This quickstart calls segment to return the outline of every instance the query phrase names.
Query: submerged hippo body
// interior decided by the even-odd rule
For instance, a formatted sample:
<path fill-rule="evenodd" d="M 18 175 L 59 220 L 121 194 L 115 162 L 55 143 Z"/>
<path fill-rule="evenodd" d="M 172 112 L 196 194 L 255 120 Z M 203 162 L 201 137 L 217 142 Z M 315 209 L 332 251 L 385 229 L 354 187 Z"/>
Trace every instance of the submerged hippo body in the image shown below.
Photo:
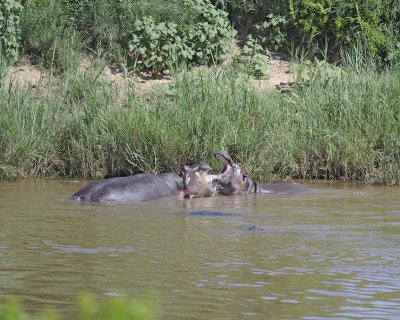
<path fill-rule="evenodd" d="M 230 195 L 248 193 L 278 194 L 287 194 L 308 191 L 307 187 L 303 185 L 295 183 L 261 183 L 253 181 L 243 170 L 241 166 L 233 161 L 230 155 L 225 151 L 220 151 L 216 153 L 216 158 L 221 162 L 222 166 L 214 182 L 218 194 L 226 195 Z"/>
<path fill-rule="evenodd" d="M 250 177 L 245 177 L 245 187 L 242 193 L 252 193 L 275 194 L 287 194 L 307 191 L 308 189 L 307 187 L 301 184 L 295 183 L 261 183 L 253 181 Z"/>
<path fill-rule="evenodd" d="M 209 174 L 210 166 L 204 162 L 190 166 L 186 166 L 177 172 L 169 172 L 156 175 L 148 173 L 143 173 L 125 177 L 119 177 L 94 181 L 85 186 L 74 194 L 71 198 L 77 201 L 94 202 L 115 202 L 119 203 L 140 202 L 147 201 L 170 196 L 178 196 L 188 198 L 195 197 L 210 196 L 213 191 L 210 187 L 214 176 Z"/>
<path fill-rule="evenodd" d="M 157 175 L 155 175 L 148 173 L 137 174 L 132 176 L 111 178 L 92 182 L 85 186 L 74 194 L 71 198 L 77 201 L 102 202 L 140 202 L 176 195 L 182 190 L 182 178 L 176 173 L 170 172 Z"/>

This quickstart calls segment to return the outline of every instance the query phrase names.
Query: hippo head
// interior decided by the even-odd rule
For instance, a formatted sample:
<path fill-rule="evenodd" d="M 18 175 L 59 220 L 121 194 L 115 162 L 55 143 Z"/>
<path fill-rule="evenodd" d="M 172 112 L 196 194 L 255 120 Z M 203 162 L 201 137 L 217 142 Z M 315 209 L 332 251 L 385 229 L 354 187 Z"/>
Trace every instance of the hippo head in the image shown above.
<path fill-rule="evenodd" d="M 182 179 L 183 193 L 185 198 L 202 197 L 208 197 L 218 194 L 227 195 L 231 195 L 254 192 L 255 185 L 253 181 L 244 171 L 240 164 L 234 162 L 228 152 L 224 151 L 218 151 L 215 155 L 221 164 L 221 168 L 217 174 L 210 174 L 211 167 L 206 163 L 202 162 L 191 166 L 186 166 L 178 172 Z"/>
<path fill-rule="evenodd" d="M 183 193 L 185 198 L 202 197 L 208 197 L 216 194 L 214 180 L 216 177 L 215 175 L 209 174 L 211 167 L 207 163 L 201 162 L 191 166 L 186 166 L 178 173 L 182 177 L 183 183 Z"/>
<path fill-rule="evenodd" d="M 247 175 L 239 164 L 234 162 L 228 152 L 224 151 L 218 151 L 215 155 L 217 159 L 221 162 L 221 168 L 216 177 L 213 181 L 214 187 L 217 193 L 225 195 L 231 195 L 243 193 L 248 193 L 253 191 L 252 188 L 254 188 L 254 183 L 251 178 L 247 176 Z"/>

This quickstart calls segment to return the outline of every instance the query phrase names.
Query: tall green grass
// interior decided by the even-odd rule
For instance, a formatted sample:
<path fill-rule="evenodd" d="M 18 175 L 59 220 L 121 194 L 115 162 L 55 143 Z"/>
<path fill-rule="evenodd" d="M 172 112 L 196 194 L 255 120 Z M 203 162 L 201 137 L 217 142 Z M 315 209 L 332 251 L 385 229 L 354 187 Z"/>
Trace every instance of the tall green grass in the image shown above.
<path fill-rule="evenodd" d="M 101 69 L 73 70 L 64 74 L 54 88 L 44 95 L 13 89 L 1 91 L 0 134 L 0 178 L 7 179 L 29 176 L 59 176 L 96 178 L 137 173 L 141 171 L 162 172 L 200 161 L 209 161 L 216 169 L 218 165 L 213 156 L 214 151 L 226 149 L 245 167 L 249 175 L 258 180 L 307 179 L 330 179 L 359 180 L 375 183 L 400 184 L 400 134 L 399 123 L 400 69 L 396 68 L 379 72 L 369 64 L 358 63 L 348 57 L 340 77 L 326 81 L 325 76 L 315 77 L 312 82 L 298 87 L 292 95 L 284 95 L 274 91 L 258 94 L 249 83 L 249 79 L 241 75 L 234 69 L 202 69 L 177 75 L 175 82 L 164 89 L 137 96 L 133 93 L 124 101 L 120 101 L 111 86 L 99 76 Z"/>

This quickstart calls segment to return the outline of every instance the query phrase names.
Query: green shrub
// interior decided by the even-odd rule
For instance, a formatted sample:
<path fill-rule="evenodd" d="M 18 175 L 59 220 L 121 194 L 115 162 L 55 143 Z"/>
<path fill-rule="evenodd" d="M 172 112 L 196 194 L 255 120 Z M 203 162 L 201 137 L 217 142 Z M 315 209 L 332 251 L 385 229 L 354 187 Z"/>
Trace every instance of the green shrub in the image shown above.
<path fill-rule="evenodd" d="M 157 22 L 151 17 L 146 17 L 136 20 L 129 43 L 130 54 L 137 63 L 143 64 L 145 68 L 152 70 L 156 74 L 180 63 L 194 63 L 207 64 L 211 62 L 216 63 L 222 59 L 227 49 L 227 43 L 233 39 L 234 33 L 228 22 L 226 13 L 217 9 L 206 0 L 185 0 L 183 5 L 193 11 L 193 15 L 197 17 L 193 24 L 180 26 L 174 23 Z"/>
<path fill-rule="evenodd" d="M 281 17 L 287 16 L 288 12 L 288 7 L 289 0 L 266 0 L 262 1 L 256 0 L 213 0 L 212 2 L 218 7 L 228 12 L 230 21 L 235 28 L 244 39 L 248 33 L 254 33 L 253 25 L 259 23 L 269 20 L 268 16 L 271 14 L 276 17 L 280 16 Z"/>
<path fill-rule="evenodd" d="M 330 22 L 330 15 L 333 9 L 333 0 L 301 0 L 297 1 L 293 0 L 290 0 L 290 14 L 294 24 L 298 26 L 302 35 L 307 39 L 311 40 L 318 34 L 325 32 L 326 27 L 328 22 Z"/>
<path fill-rule="evenodd" d="M 306 46 L 308 50 L 313 50 L 313 55 L 318 54 L 321 47 L 327 46 L 331 58 L 336 59 L 340 58 L 340 49 L 352 47 L 356 41 L 368 48 L 371 55 L 381 61 L 393 63 L 398 60 L 400 49 L 400 0 L 378 0 L 358 1 L 336 0 L 273 0 L 260 1 L 256 0 L 213 0 L 216 6 L 228 12 L 230 21 L 239 32 L 239 40 L 244 41 L 249 33 L 255 38 L 260 34 L 269 45 L 265 45 L 263 41 L 260 42 L 263 46 L 273 50 L 285 48 L 289 43 L 294 42 L 299 46 Z"/>
<path fill-rule="evenodd" d="M 199 13 L 195 12 L 188 6 L 182 5 L 182 0 L 150 0 L 146 1 L 128 0 L 112 1 L 114 0 L 103 0 L 99 1 L 91 0 L 87 0 L 81 1 L 75 0 L 69 1 L 68 10 L 68 14 L 71 18 L 71 22 L 87 41 L 90 49 L 100 56 L 103 56 L 121 63 L 126 63 L 127 58 L 126 55 L 129 48 L 129 42 L 132 38 L 132 33 L 141 32 L 141 27 L 139 21 L 151 28 L 151 23 L 143 20 L 151 19 L 158 28 L 159 23 L 170 24 L 175 24 L 180 28 L 187 25 L 192 25 L 196 20 Z"/>
<path fill-rule="evenodd" d="M 202 63 L 217 63 L 223 59 L 227 49 L 227 44 L 231 43 L 236 33 L 229 24 L 227 13 L 218 9 L 209 2 L 209 0 L 185 0 L 186 5 L 190 11 L 194 12 L 195 16 L 197 16 L 197 21 L 193 25 L 189 25 L 183 28 L 183 34 L 184 40 L 187 44 L 194 52 L 194 58 L 193 62 Z"/>
<path fill-rule="evenodd" d="M 269 49 L 275 51 L 275 52 L 279 50 L 286 40 L 286 31 L 285 29 L 287 22 L 286 18 L 282 16 L 271 13 L 265 17 L 263 21 L 259 22 L 254 25 L 254 35 L 259 42 L 265 49 Z"/>
<path fill-rule="evenodd" d="M 0 54 L 3 54 L 12 58 L 16 58 L 18 54 L 20 45 L 20 17 L 23 7 L 20 0 L 0 0 Z"/>
<path fill-rule="evenodd" d="M 321 60 L 315 59 L 314 63 L 308 60 L 300 64 L 295 64 L 292 66 L 292 70 L 295 75 L 296 83 L 297 86 L 308 86 L 312 85 L 316 82 L 319 82 L 325 85 L 329 85 L 334 81 L 338 81 L 343 75 L 344 71 L 339 67 L 330 64 L 325 60 Z"/>
<path fill-rule="evenodd" d="M 263 48 L 255 38 L 254 40 L 251 34 L 250 34 L 247 39 L 246 45 L 240 50 L 240 55 L 234 56 L 233 60 L 233 64 L 239 71 L 249 75 L 257 79 L 266 79 L 269 75 L 269 52 L 264 50 Z"/>
<path fill-rule="evenodd" d="M 163 22 L 156 24 L 153 18 L 149 17 L 144 17 L 141 19 L 136 20 L 131 39 L 129 43 L 129 48 L 136 63 L 140 65 L 143 64 L 145 68 L 150 69 L 155 73 L 158 74 L 167 69 L 172 65 L 176 65 L 178 61 L 185 57 L 191 60 L 193 53 L 186 45 L 178 34 L 177 25 L 173 23 L 165 23 Z"/>
<path fill-rule="evenodd" d="M 343 47 L 351 47 L 356 42 L 362 43 L 369 51 L 372 56 L 379 57 L 384 60 L 392 58 L 399 51 L 395 48 L 400 41 L 398 30 L 399 26 L 400 6 L 400 0 L 380 0 L 360 1 L 330 0 L 300 0 L 298 1 L 290 0 L 290 11 L 291 23 L 296 26 L 299 33 L 296 38 L 311 45 L 323 45 L 326 40 L 331 52 L 336 53 Z"/>

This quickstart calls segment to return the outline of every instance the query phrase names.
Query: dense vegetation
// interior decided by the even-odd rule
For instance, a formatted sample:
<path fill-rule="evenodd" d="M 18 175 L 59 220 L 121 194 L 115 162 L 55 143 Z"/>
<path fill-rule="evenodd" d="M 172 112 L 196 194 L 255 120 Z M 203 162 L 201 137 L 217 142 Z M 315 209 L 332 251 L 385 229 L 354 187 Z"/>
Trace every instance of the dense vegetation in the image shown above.
<path fill-rule="evenodd" d="M 142 171 L 158 172 L 179 167 L 183 164 L 204 160 L 216 166 L 212 153 L 220 149 L 228 149 L 255 179 L 315 178 L 361 180 L 373 183 L 400 184 L 400 132 L 399 125 L 400 67 L 399 0 L 348 2 L 340 0 L 262 1 L 153 0 L 149 1 L 120 0 L 85 1 L 47 0 L 27 1 L 1 0 L 1 38 L 0 73 L 2 81 L 0 123 L 0 179 L 9 179 L 28 176 L 100 177 L 130 174 Z M 267 75 L 265 59 L 276 50 L 287 53 L 292 60 L 297 79 L 290 94 L 286 95 L 273 90 L 260 93 L 251 86 L 252 77 L 262 78 Z M 169 74 L 175 79 L 170 85 L 148 93 L 138 94 L 128 89 L 124 98 L 101 75 L 105 65 L 115 65 L 127 75 L 127 82 L 142 70 L 154 76 Z M 19 90 L 6 83 L 8 70 L 18 52 L 40 68 L 50 84 L 39 94 L 31 90 Z M 218 65 L 225 57 L 236 33 L 243 46 L 231 64 Z M 91 67 L 83 70 L 79 65 L 84 58 L 91 61 Z M 205 63 L 209 68 L 191 68 Z"/>
<path fill-rule="evenodd" d="M 264 1 L 250 0 L 215 0 L 214 3 L 228 11 L 231 22 L 235 25 L 244 38 L 251 32 L 265 45 L 269 46 L 279 44 L 296 48 L 303 47 L 310 57 L 314 56 L 320 50 L 330 53 L 330 58 L 336 62 L 340 58 L 340 51 L 347 48 L 352 48 L 355 43 L 361 43 L 368 48 L 369 53 L 385 63 L 399 61 L 400 37 L 400 0 L 374 0 L 360 1 L 332 0 L 268 0 Z"/>

